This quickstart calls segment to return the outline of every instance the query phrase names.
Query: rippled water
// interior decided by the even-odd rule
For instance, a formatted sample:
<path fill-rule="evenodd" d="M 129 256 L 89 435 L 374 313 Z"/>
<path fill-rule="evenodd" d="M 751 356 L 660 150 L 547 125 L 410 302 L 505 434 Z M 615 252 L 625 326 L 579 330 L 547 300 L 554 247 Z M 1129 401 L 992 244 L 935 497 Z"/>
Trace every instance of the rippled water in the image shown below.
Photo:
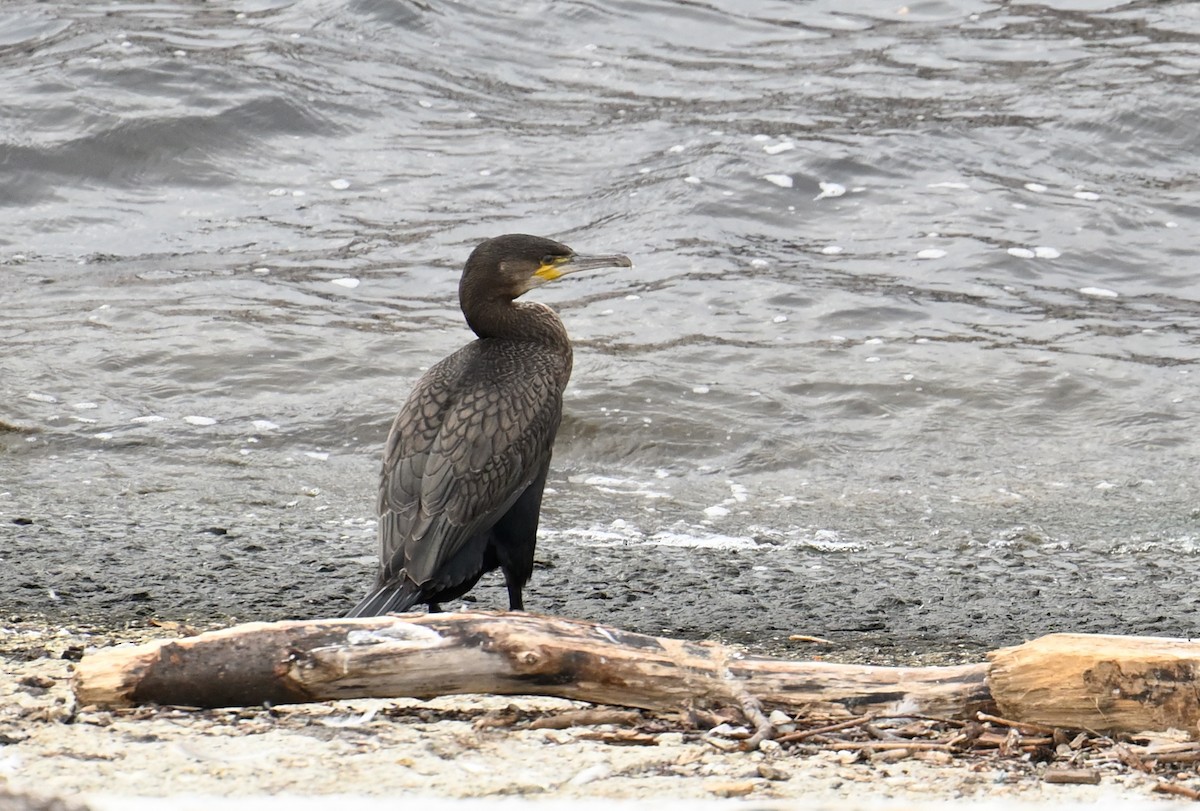
<path fill-rule="evenodd" d="M 578 346 L 529 606 L 653 630 L 760 640 L 819 632 L 851 645 L 1001 644 L 1053 629 L 1194 633 L 1200 616 L 1200 449 L 1196 380 L 1200 358 L 1200 5 L 1189 2 L 580 2 L 246 2 L 3 4 L 0 19 L 0 420 L 14 430 L 0 433 L 0 611 L 68 616 L 301 616 L 345 610 L 371 578 L 373 492 L 384 428 L 419 371 L 469 338 L 455 303 L 458 267 L 478 239 L 509 231 L 548 234 L 586 252 L 624 251 L 637 268 L 576 277 L 536 293 L 560 310 Z M 503 605 L 501 586 L 479 588 L 480 605 Z"/>

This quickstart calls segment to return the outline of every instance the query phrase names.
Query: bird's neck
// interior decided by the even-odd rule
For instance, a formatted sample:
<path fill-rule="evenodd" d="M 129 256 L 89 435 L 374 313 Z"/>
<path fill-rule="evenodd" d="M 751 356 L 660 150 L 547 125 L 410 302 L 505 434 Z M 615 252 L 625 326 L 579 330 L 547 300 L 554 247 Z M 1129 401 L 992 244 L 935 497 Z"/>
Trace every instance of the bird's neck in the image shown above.
<path fill-rule="evenodd" d="M 538 302 L 522 302 L 492 299 L 483 305 L 463 310 L 468 324 L 479 338 L 489 338 L 528 341 L 551 347 L 565 347 L 569 350 L 570 342 L 563 323 L 551 308 Z"/>

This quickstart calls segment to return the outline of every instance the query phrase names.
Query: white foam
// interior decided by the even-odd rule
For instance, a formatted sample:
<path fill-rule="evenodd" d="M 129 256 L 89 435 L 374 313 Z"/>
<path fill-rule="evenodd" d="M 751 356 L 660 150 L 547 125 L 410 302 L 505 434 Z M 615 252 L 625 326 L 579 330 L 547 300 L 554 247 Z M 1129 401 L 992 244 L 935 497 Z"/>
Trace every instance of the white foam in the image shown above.
<path fill-rule="evenodd" d="M 777 324 L 786 322 L 788 320 L 787 316 L 783 315 L 778 315 L 773 317 L 772 322 Z"/>
<path fill-rule="evenodd" d="M 750 261 L 750 264 L 752 267 L 761 268 L 769 266 L 768 260 L 760 258 L 755 258 Z"/>
<path fill-rule="evenodd" d="M 939 182 L 926 185 L 929 189 L 940 189 L 963 190 L 969 189 L 968 184 L 960 182 Z"/>
<path fill-rule="evenodd" d="M 684 178 L 684 182 L 695 185 L 702 182 L 700 178 L 694 175 L 690 175 Z"/>
<path fill-rule="evenodd" d="M 1053 259 L 1061 257 L 1061 252 L 1054 248 L 1046 246 L 1038 246 L 1033 249 L 1034 253 L 1037 258 Z"/>
<path fill-rule="evenodd" d="M 279 429 L 280 426 L 272 421 L 264 419 L 257 419 L 252 422 L 253 427 L 257 430 L 264 431 L 271 431 Z"/>
<path fill-rule="evenodd" d="M 820 182 L 819 187 L 821 190 L 820 194 L 815 197 L 814 200 L 820 200 L 826 198 L 834 198 L 842 196 L 846 193 L 846 188 L 841 184 L 830 182 Z"/>
<path fill-rule="evenodd" d="M 763 146 L 763 151 L 770 155 L 774 155 L 789 151 L 795 148 L 795 144 L 789 141 L 785 141 L 777 144 L 770 144 Z"/>
<path fill-rule="evenodd" d="M 217 423 L 216 419 L 204 416 L 194 415 L 190 415 L 183 417 L 183 421 L 189 424 L 197 426 L 210 426 Z"/>
<path fill-rule="evenodd" d="M 329 452 L 325 452 L 307 451 L 304 455 L 310 458 L 315 459 L 320 461 L 324 461 L 328 460 L 329 456 Z"/>
<path fill-rule="evenodd" d="M 697 535 L 663 531 L 656 533 L 646 540 L 645 544 L 659 546 L 727 550 L 750 550 L 760 548 L 762 545 L 750 538 L 722 535 Z"/>
<path fill-rule="evenodd" d="M 844 250 L 841 246 L 833 245 L 822 247 L 821 253 L 825 255 L 834 255 L 841 254 Z"/>
<path fill-rule="evenodd" d="M 350 289 L 357 288 L 361 282 L 359 279 L 351 277 L 342 277 L 330 280 L 330 283 Z"/>
<path fill-rule="evenodd" d="M 729 509 L 721 505 L 713 505 L 703 510 L 704 514 L 710 517 L 723 517 L 729 514 Z"/>
<path fill-rule="evenodd" d="M 345 190 L 349 188 L 351 184 L 350 181 L 344 178 L 340 178 L 329 181 L 329 185 L 336 190 Z"/>
<path fill-rule="evenodd" d="M 1119 293 L 1110 289 L 1094 287 L 1079 288 L 1079 292 L 1088 296 L 1104 298 L 1115 298 L 1119 297 Z"/>
<path fill-rule="evenodd" d="M 763 176 L 763 179 L 773 184 L 782 188 L 792 188 L 794 184 L 793 178 L 791 176 L 784 174 L 769 174 Z"/>
<path fill-rule="evenodd" d="M 1045 193 L 1048 189 L 1046 185 L 1034 182 L 1030 182 L 1025 184 L 1024 183 L 1024 188 L 1032 192 L 1039 193 Z"/>
<path fill-rule="evenodd" d="M 699 385 L 692 388 L 692 392 L 698 394 L 706 394 L 710 392 L 710 387 L 705 385 Z"/>
<path fill-rule="evenodd" d="M 815 531 L 810 537 L 796 538 L 796 543 L 801 546 L 822 552 L 853 551 L 862 548 L 862 544 L 841 540 L 839 532 L 833 530 L 824 529 Z"/>
<path fill-rule="evenodd" d="M 947 254 L 946 250 L 933 248 L 919 250 L 916 255 L 918 259 L 939 259 L 945 257 Z"/>
<path fill-rule="evenodd" d="M 1034 251 L 1026 248 L 1013 247 L 1006 250 L 1008 254 L 1015 257 L 1028 259 L 1035 258 L 1036 254 Z"/>
<path fill-rule="evenodd" d="M 130 419 L 130 423 L 141 424 L 145 424 L 164 421 L 164 417 L 157 415 L 145 415 L 143 416 L 135 417 Z"/>
<path fill-rule="evenodd" d="M 38 402 L 47 403 L 57 403 L 58 399 L 54 396 L 38 392 L 32 392 L 32 391 L 27 394 L 27 398 Z"/>
<path fill-rule="evenodd" d="M 98 404 L 91 402 L 81 402 L 75 403 L 72 407 L 76 409 L 83 410 L 89 410 L 98 408 Z"/>
<path fill-rule="evenodd" d="M 1085 201 L 1096 201 L 1100 200 L 1100 195 L 1096 193 L 1087 191 L 1078 191 L 1073 194 L 1073 198 Z"/>

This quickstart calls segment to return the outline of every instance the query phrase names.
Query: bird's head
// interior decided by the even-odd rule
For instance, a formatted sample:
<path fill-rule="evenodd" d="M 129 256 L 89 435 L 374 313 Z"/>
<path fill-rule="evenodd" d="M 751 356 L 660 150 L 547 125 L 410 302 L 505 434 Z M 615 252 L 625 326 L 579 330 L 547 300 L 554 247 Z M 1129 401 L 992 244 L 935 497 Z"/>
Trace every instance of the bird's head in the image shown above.
<path fill-rule="evenodd" d="M 467 289 L 486 290 L 490 297 L 512 300 L 540 285 L 569 274 L 590 269 L 610 267 L 632 267 L 632 261 L 625 255 L 606 255 L 586 256 L 577 254 L 566 245 L 546 238 L 520 234 L 510 234 L 489 239 L 477 246 L 468 258 L 460 285 L 460 294 Z"/>

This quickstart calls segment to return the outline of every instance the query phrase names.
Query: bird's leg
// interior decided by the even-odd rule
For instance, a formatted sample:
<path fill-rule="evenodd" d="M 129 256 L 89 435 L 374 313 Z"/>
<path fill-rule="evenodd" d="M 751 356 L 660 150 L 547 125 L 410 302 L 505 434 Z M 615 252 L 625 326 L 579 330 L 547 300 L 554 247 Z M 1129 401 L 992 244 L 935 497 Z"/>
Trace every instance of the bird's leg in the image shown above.
<path fill-rule="evenodd" d="M 515 582 L 515 578 L 511 579 L 506 578 L 506 584 L 509 597 L 509 611 L 524 611 L 521 583 Z"/>
<path fill-rule="evenodd" d="M 428 604 L 428 608 L 430 613 L 441 613 L 442 609 L 439 603 L 434 603 L 432 602 Z"/>

